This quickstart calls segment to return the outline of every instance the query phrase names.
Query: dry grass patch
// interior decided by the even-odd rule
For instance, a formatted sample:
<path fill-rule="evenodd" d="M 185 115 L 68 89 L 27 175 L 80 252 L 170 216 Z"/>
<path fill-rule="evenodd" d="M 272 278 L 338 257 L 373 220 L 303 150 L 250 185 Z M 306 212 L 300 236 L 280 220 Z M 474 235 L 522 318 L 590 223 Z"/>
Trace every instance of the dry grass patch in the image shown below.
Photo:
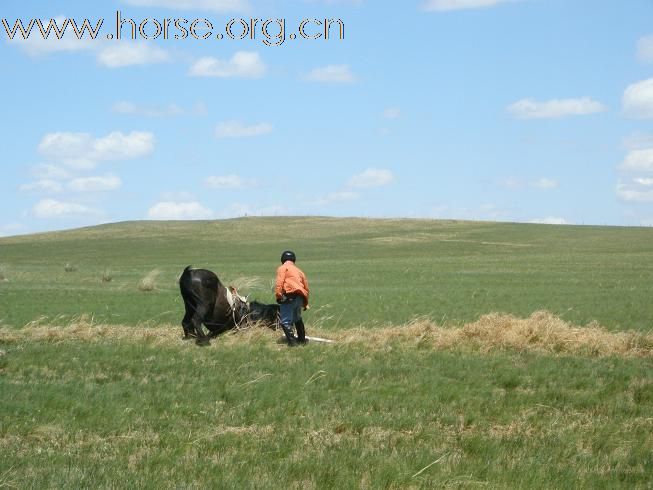
<path fill-rule="evenodd" d="M 103 283 L 107 283 L 112 281 L 113 279 L 113 274 L 110 269 L 106 269 L 102 272 L 101 276 L 101 280 Z"/>
<path fill-rule="evenodd" d="M 63 316 L 52 319 L 45 317 L 40 317 L 26 325 L 21 330 L 8 327 L 0 327 L 0 342 L 15 343 L 30 341 L 40 341 L 56 343 L 65 342 L 109 342 L 113 341 L 128 342 L 145 342 L 160 345 L 178 345 L 183 344 L 194 345 L 194 342 L 182 341 L 182 329 L 180 325 L 174 324 L 160 324 L 153 326 L 148 322 L 135 325 L 111 325 L 95 323 L 94 318 L 87 315 L 83 315 L 71 319 Z M 265 342 L 273 343 L 280 337 L 278 333 L 266 327 L 254 325 L 250 327 L 229 331 L 213 341 L 211 345 L 229 345 Z"/>
<path fill-rule="evenodd" d="M 632 357 L 653 356 L 653 335 L 636 332 L 611 332 L 595 323 L 582 327 L 572 325 L 546 311 L 537 311 L 527 318 L 521 318 L 511 315 L 495 313 L 482 316 L 477 321 L 458 327 L 447 328 L 441 327 L 428 319 L 417 319 L 405 325 L 375 329 L 361 328 L 339 332 L 332 337 L 340 343 L 358 343 L 372 346 L 381 347 L 396 343 L 407 343 L 418 347 L 438 349 L 469 348 L 478 351 L 485 352 L 493 350 L 511 350 L 598 356 L 618 355 Z"/>
<path fill-rule="evenodd" d="M 138 285 L 138 289 L 143 292 L 149 292 L 153 291 L 157 289 L 157 285 L 156 283 L 157 279 L 160 274 L 160 270 L 156 269 L 150 271 L 146 276 L 141 279 Z"/>
<path fill-rule="evenodd" d="M 432 240 L 431 236 L 426 234 L 414 234 L 410 235 L 404 235 L 390 236 L 376 237 L 367 239 L 368 242 L 376 244 L 393 245 L 401 245 L 407 243 L 417 243 Z"/>
<path fill-rule="evenodd" d="M 64 271 L 67 272 L 75 272 L 77 271 L 77 267 L 72 263 L 70 262 L 68 262 L 64 264 Z"/>
<path fill-rule="evenodd" d="M 430 320 L 421 318 L 404 325 L 379 328 L 361 327 L 333 332 L 308 325 L 308 336 L 324 337 L 335 341 L 334 348 L 353 346 L 360 348 L 374 350 L 396 347 L 442 350 L 464 349 L 482 353 L 500 350 L 524 351 L 551 354 L 596 356 L 653 357 L 653 334 L 645 334 L 633 331 L 625 332 L 611 332 L 594 323 L 584 327 L 575 326 L 545 311 L 537 311 L 527 318 L 519 318 L 512 315 L 494 313 L 482 316 L 477 321 L 458 327 L 442 327 Z M 154 326 L 142 324 L 136 325 L 107 325 L 95 324 L 92 318 L 83 315 L 63 325 L 53 325 L 57 320 L 50 321 L 46 318 L 37 319 L 21 329 L 0 328 L 0 342 L 13 343 L 27 341 L 63 342 L 70 341 L 102 342 L 111 341 L 145 342 L 160 344 L 181 344 L 182 331 L 180 325 L 164 324 Z M 265 327 L 253 326 L 227 332 L 213 341 L 212 345 L 226 346 L 261 343 L 285 347 L 284 343 L 279 343 L 280 333 Z"/>
<path fill-rule="evenodd" d="M 224 435 L 230 434 L 240 436 L 253 436 L 257 438 L 266 437 L 270 436 L 274 434 L 274 427 L 271 425 L 259 426 L 261 425 L 237 426 L 233 426 L 219 425 L 218 427 L 189 441 L 188 444 L 192 445 L 202 441 L 211 440 Z"/>
<path fill-rule="evenodd" d="M 229 285 L 239 290 L 247 291 L 264 288 L 264 280 L 259 277 L 251 277 L 241 276 L 236 278 L 229 282 Z"/>

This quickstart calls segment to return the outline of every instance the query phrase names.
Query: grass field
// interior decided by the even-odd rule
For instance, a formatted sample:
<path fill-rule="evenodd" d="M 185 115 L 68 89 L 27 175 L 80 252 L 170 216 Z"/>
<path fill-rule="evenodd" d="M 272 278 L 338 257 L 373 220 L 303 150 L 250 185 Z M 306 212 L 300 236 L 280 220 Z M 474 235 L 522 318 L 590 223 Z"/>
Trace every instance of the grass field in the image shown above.
<path fill-rule="evenodd" d="M 650 488 L 653 484 L 653 309 L 651 294 L 653 229 L 640 229 L 399 220 L 353 220 L 317 218 L 261 218 L 199 223 L 123 223 L 75 231 L 0 239 L 0 488 Z M 222 336 L 203 349 L 181 339 L 182 306 L 175 279 L 187 263 L 213 269 L 227 282 L 238 282 L 259 299 L 272 302 L 271 281 L 282 249 L 294 248 L 314 290 L 313 307 L 306 315 L 308 333 L 333 338 L 337 343 L 290 349 L 280 342 L 280 333 L 256 327 Z M 147 275 L 153 288 L 141 285 Z"/>
<path fill-rule="evenodd" d="M 176 281 L 186 264 L 214 269 L 226 283 L 243 277 L 258 284 L 248 291 L 262 301 L 272 302 L 271 285 L 281 250 L 293 247 L 312 284 L 314 310 L 307 318 L 335 329 L 361 325 L 402 324 L 417 316 L 427 316 L 441 323 L 460 324 L 474 320 L 483 313 L 501 312 L 524 316 L 543 309 L 580 326 L 595 321 L 609 329 L 650 331 L 652 325 L 653 229 L 561 226 L 434 221 L 307 218 L 248 218 L 214 222 L 149 222 L 117 224 L 59 233 L 0 239 L 0 267 L 6 280 L 0 283 L 0 323 L 18 328 L 39 317 L 92 315 L 98 322 L 116 324 L 147 322 L 179 323 L 183 310 Z M 138 289 L 139 281 L 155 270 L 157 290 L 144 294 Z M 106 271 L 110 271 L 111 282 L 101 280 Z M 67 263 L 75 270 L 66 273 Z"/>

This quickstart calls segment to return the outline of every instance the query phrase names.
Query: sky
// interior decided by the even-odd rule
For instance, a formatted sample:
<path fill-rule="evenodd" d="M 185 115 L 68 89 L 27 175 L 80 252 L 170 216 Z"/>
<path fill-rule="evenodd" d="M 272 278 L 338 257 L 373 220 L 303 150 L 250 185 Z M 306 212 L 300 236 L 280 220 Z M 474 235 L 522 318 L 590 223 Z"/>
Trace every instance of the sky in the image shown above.
<path fill-rule="evenodd" d="M 319 216 L 393 217 L 629 226 L 653 226 L 653 0 L 138 0 L 66 1 L 3 0 L 0 12 L 0 105 L 0 237 L 130 220 L 223 219 L 244 216 Z M 53 29 L 45 41 L 36 20 L 46 29 L 50 22 L 67 29 L 60 40 Z M 97 34 L 94 40 L 87 30 L 79 40 L 71 25 L 81 26 L 86 18 Z M 16 26 L 16 21 L 33 28 L 26 41 Z"/>

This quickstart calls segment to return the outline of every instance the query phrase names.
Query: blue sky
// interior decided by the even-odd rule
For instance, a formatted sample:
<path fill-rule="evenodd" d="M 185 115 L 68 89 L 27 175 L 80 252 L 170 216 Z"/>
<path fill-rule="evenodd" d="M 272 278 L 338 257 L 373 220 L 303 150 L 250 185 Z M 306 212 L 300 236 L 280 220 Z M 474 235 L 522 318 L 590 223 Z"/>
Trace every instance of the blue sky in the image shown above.
<path fill-rule="evenodd" d="M 304 215 L 443 218 L 577 224 L 653 226 L 653 4 L 647 0 L 413 0 L 400 2 L 359 0 L 122 0 L 47 2 L 3 0 L 0 16 L 11 29 L 18 18 L 27 26 L 31 19 L 103 22 L 98 40 L 77 40 L 70 28 L 62 39 L 43 40 L 35 26 L 29 40 L 9 39 L 4 26 L 0 27 L 0 54 L 2 58 L 0 140 L 2 146 L 0 192 L 0 236 L 129 220 L 152 219 L 216 219 L 250 215 Z M 187 19 L 208 19 L 213 25 L 210 39 L 175 39 L 172 27 L 167 38 L 130 40 L 130 25 L 123 28 L 121 41 L 114 39 L 116 12 L 138 24 L 147 19 Z M 314 19 L 341 19 L 346 31 L 342 41 L 333 25 L 330 39 L 289 39 L 304 19 L 310 36 L 320 30 Z M 285 42 L 277 46 L 265 46 L 261 26 L 266 19 L 285 19 Z M 233 18 L 232 33 L 241 33 L 240 20 L 259 19 L 254 39 L 217 39 Z M 151 20 L 144 26 L 146 36 L 154 37 L 157 25 Z M 269 34 L 279 33 L 278 22 L 269 22 Z"/>

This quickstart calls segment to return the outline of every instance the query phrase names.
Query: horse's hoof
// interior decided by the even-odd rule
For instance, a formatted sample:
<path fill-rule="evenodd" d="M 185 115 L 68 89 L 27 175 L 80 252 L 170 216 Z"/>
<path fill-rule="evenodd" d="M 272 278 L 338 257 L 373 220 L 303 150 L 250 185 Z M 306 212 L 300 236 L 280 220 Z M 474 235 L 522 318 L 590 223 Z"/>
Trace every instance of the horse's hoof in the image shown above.
<path fill-rule="evenodd" d="M 208 338 L 204 338 L 204 339 L 199 338 L 197 339 L 196 340 L 196 344 L 199 346 L 206 346 L 210 345 L 210 342 Z"/>

